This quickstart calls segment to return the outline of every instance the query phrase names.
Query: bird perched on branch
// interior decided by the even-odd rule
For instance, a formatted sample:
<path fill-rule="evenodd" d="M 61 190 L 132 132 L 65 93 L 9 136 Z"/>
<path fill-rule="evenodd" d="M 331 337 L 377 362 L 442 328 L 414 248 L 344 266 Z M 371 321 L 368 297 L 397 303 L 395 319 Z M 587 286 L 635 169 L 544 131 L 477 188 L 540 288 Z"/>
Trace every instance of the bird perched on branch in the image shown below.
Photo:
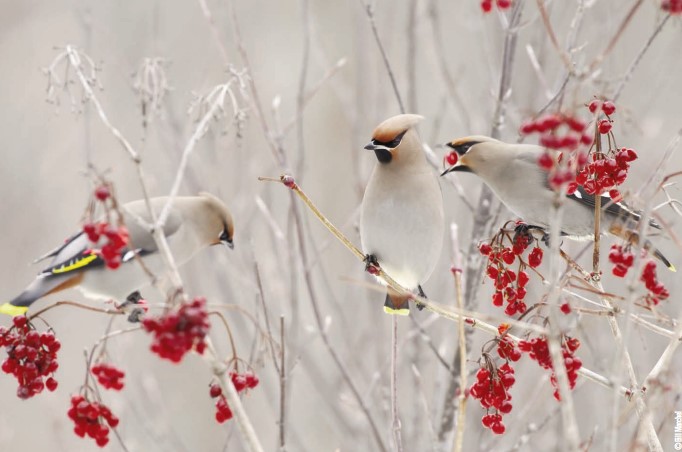
<path fill-rule="evenodd" d="M 457 162 L 441 174 L 444 175 L 452 171 L 474 173 L 486 183 L 506 207 L 532 227 L 538 227 L 544 230 L 548 230 L 555 194 L 548 182 L 548 173 L 539 168 L 538 159 L 546 152 L 542 146 L 528 144 L 510 144 L 485 136 L 470 136 L 457 139 L 446 144 L 458 154 Z M 579 187 L 574 194 L 567 195 L 563 207 L 561 234 L 571 239 L 580 240 L 590 240 L 594 238 L 595 222 L 594 211 L 596 198 Z M 639 221 L 640 215 L 622 203 L 613 201 L 610 197 L 602 196 L 601 202 L 602 210 L 601 233 L 607 233 L 625 239 L 630 243 L 637 244 L 638 240 L 637 233 L 627 226 L 628 221 Z M 653 248 L 653 254 L 674 272 L 674 266 L 657 250 Z M 660 229 L 659 225 L 650 220 L 650 226 Z M 647 241 L 644 246 L 647 250 L 653 246 Z"/>
<path fill-rule="evenodd" d="M 139 223 L 139 219 L 152 223 L 145 200 L 138 200 L 122 205 L 122 217 L 127 230 L 127 238 L 115 238 L 120 241 L 114 249 L 116 254 L 107 256 L 106 247 L 107 237 L 103 232 L 97 242 L 93 243 L 86 232 L 82 231 L 69 238 L 66 242 L 35 262 L 51 258 L 50 263 L 23 292 L 8 303 L 0 305 L 0 314 L 19 315 L 25 313 L 30 305 L 42 297 L 72 287 L 77 287 L 89 298 L 110 299 L 121 301 L 152 282 L 152 275 L 163 275 L 166 265 L 150 231 Z M 169 215 L 163 226 L 163 231 L 176 263 L 181 266 L 203 248 L 222 243 L 232 248 L 234 227 L 232 216 L 222 201 L 208 193 L 201 193 L 198 197 L 175 197 Z M 161 212 L 168 198 L 159 197 L 150 199 L 156 217 Z M 107 259 L 115 261 L 114 265 L 107 265 Z"/>
<path fill-rule="evenodd" d="M 420 284 L 424 283 L 432 272 L 440 255 L 444 231 L 444 218 L 442 196 L 437 176 L 427 162 L 422 145 L 415 127 L 424 118 L 411 114 L 403 114 L 388 119 L 377 126 L 373 133 L 371 142 L 364 149 L 374 151 L 377 161 L 366 188 L 362 204 L 360 231 L 363 251 L 368 265 L 376 263 L 393 279 L 408 290 L 418 290 L 421 296 L 425 296 Z M 409 313 L 409 294 L 399 293 L 388 287 L 384 309 L 387 313 L 405 315 Z"/>

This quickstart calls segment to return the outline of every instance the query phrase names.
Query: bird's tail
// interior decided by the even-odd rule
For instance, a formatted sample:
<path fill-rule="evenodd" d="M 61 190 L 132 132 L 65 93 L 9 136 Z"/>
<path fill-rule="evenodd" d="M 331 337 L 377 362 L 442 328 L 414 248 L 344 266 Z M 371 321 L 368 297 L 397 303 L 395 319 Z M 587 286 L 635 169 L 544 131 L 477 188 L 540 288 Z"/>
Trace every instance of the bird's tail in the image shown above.
<path fill-rule="evenodd" d="M 613 224 L 609 230 L 610 233 L 625 240 L 629 243 L 642 248 L 652 253 L 654 257 L 661 261 L 670 271 L 676 272 L 676 268 L 658 249 L 653 246 L 652 242 L 646 240 L 643 245 L 640 245 L 640 238 L 636 231 L 632 231 L 619 225 Z"/>
<path fill-rule="evenodd" d="M 409 315 L 409 295 L 399 294 L 394 291 L 389 287 L 387 292 L 385 301 L 384 306 L 384 312 L 388 314 L 405 316 Z"/>
<path fill-rule="evenodd" d="M 26 313 L 30 305 L 44 296 L 73 286 L 78 284 L 82 278 L 82 274 L 70 277 L 47 275 L 43 276 L 41 275 L 22 292 L 16 297 L 9 302 L 0 305 L 0 314 L 15 316 L 22 315 Z"/>

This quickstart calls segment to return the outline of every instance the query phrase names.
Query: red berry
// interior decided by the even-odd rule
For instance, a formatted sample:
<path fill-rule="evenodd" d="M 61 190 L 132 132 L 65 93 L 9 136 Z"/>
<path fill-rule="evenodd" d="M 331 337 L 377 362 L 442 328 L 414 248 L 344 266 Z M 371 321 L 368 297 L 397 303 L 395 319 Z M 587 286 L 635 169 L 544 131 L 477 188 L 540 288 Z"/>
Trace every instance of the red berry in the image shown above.
<path fill-rule="evenodd" d="M 616 108 L 614 104 L 610 101 L 605 101 L 602 107 L 602 111 L 608 116 L 613 115 L 611 114 L 615 113 Z"/>
<path fill-rule="evenodd" d="M 14 326 L 18 328 L 22 328 L 27 325 L 28 321 L 27 317 L 25 315 L 21 315 L 13 318 L 13 322 Z"/>
<path fill-rule="evenodd" d="M 505 427 L 503 423 L 499 422 L 495 423 L 494 422 L 491 426 L 491 430 L 496 434 L 503 434 L 505 431 Z"/>
<path fill-rule="evenodd" d="M 528 121 L 521 124 L 520 131 L 523 134 L 530 134 L 536 131 L 536 126 L 535 122 L 531 121 Z"/>
<path fill-rule="evenodd" d="M 54 378 L 50 377 L 45 381 L 45 385 L 47 389 L 51 392 L 55 391 L 58 386 L 58 383 Z"/>
<path fill-rule="evenodd" d="M 528 261 L 529 265 L 534 268 L 539 266 L 541 264 L 543 256 L 543 250 L 538 247 L 534 247 L 529 256 Z"/>
<path fill-rule="evenodd" d="M 591 101 L 588 107 L 589 111 L 592 113 L 598 112 L 596 111 L 601 108 L 602 104 L 603 103 L 599 100 L 594 99 L 596 100 Z"/>
<path fill-rule="evenodd" d="M 553 167 L 554 163 L 554 161 L 550 155 L 546 152 L 541 155 L 538 159 L 538 164 L 541 168 L 545 170 L 549 170 Z"/>
<path fill-rule="evenodd" d="M 483 0 L 481 3 L 481 7 L 483 12 L 485 13 L 489 13 L 492 9 L 492 0 Z"/>
<path fill-rule="evenodd" d="M 220 396 L 221 394 L 222 396 L 222 391 L 221 386 L 215 383 L 210 386 L 210 394 L 211 398 L 215 398 Z"/>
<path fill-rule="evenodd" d="M 483 243 L 479 245 L 479 251 L 481 254 L 486 256 L 490 254 L 492 250 L 492 248 L 489 244 L 485 243 Z"/>
<path fill-rule="evenodd" d="M 95 197 L 100 201 L 106 201 L 110 196 L 110 192 L 108 187 L 104 185 L 100 185 L 102 186 L 97 187 L 95 191 Z"/>
<path fill-rule="evenodd" d="M 456 164 L 458 160 L 458 156 L 456 152 L 453 151 L 453 152 L 448 153 L 445 157 L 445 159 L 448 165 L 451 166 L 455 165 Z"/>
<path fill-rule="evenodd" d="M 612 127 L 612 123 L 608 120 L 604 119 L 599 122 L 598 129 L 600 134 L 605 134 L 609 133 Z"/>
<path fill-rule="evenodd" d="M 569 314 L 571 312 L 571 308 L 569 304 L 567 303 L 563 303 L 560 307 L 561 312 L 565 314 Z"/>

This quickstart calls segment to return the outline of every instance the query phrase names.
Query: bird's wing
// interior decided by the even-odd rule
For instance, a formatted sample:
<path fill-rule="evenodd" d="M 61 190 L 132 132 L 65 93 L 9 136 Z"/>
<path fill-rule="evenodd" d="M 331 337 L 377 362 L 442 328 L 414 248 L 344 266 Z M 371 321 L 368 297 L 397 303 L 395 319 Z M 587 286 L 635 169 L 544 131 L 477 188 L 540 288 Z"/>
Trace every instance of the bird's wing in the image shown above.
<path fill-rule="evenodd" d="M 61 244 L 47 253 L 34 260 L 31 264 L 35 264 L 44 260 L 48 258 L 57 256 L 65 248 L 75 239 L 83 232 L 79 232 L 69 237 Z"/>
<path fill-rule="evenodd" d="M 63 275 L 73 272 L 100 267 L 105 263 L 100 254 L 98 248 L 104 243 L 92 244 L 85 233 L 81 232 L 68 239 L 63 245 L 44 257 L 53 257 L 51 264 L 40 273 L 45 276 L 54 275 Z M 124 220 L 128 229 L 129 245 L 122 248 L 120 252 L 122 263 L 128 262 L 136 256 L 142 256 L 157 252 L 158 249 L 152 235 L 134 219 L 124 214 Z M 168 238 L 178 231 L 182 222 L 179 214 L 172 210 L 163 228 L 164 235 Z"/>
<path fill-rule="evenodd" d="M 609 196 L 601 196 L 601 205 L 604 212 L 611 214 L 623 220 L 631 218 L 638 222 L 641 217 L 641 213 L 632 209 L 623 202 L 614 202 Z M 594 209 L 596 202 L 595 196 L 587 193 L 580 185 L 573 194 L 567 196 L 567 198 L 571 199 L 592 209 Z M 661 229 L 661 226 L 651 219 L 648 224 L 657 229 Z"/>

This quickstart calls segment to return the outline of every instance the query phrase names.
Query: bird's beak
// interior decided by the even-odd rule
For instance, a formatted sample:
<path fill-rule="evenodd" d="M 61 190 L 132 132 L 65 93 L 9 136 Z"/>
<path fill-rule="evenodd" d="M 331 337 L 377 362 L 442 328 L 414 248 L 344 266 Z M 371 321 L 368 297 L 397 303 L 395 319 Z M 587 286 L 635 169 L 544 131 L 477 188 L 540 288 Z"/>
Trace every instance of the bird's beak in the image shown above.
<path fill-rule="evenodd" d="M 234 250 L 234 244 L 232 240 L 228 241 L 224 241 L 221 243 L 223 243 L 232 250 L 233 248 Z"/>
<path fill-rule="evenodd" d="M 369 150 L 376 150 L 378 146 L 376 145 L 372 142 L 371 142 L 364 146 L 364 149 Z"/>
<path fill-rule="evenodd" d="M 464 162 L 462 157 L 460 157 L 456 163 L 452 166 L 448 168 L 439 175 L 443 176 L 451 172 L 472 172 L 471 168 Z"/>

